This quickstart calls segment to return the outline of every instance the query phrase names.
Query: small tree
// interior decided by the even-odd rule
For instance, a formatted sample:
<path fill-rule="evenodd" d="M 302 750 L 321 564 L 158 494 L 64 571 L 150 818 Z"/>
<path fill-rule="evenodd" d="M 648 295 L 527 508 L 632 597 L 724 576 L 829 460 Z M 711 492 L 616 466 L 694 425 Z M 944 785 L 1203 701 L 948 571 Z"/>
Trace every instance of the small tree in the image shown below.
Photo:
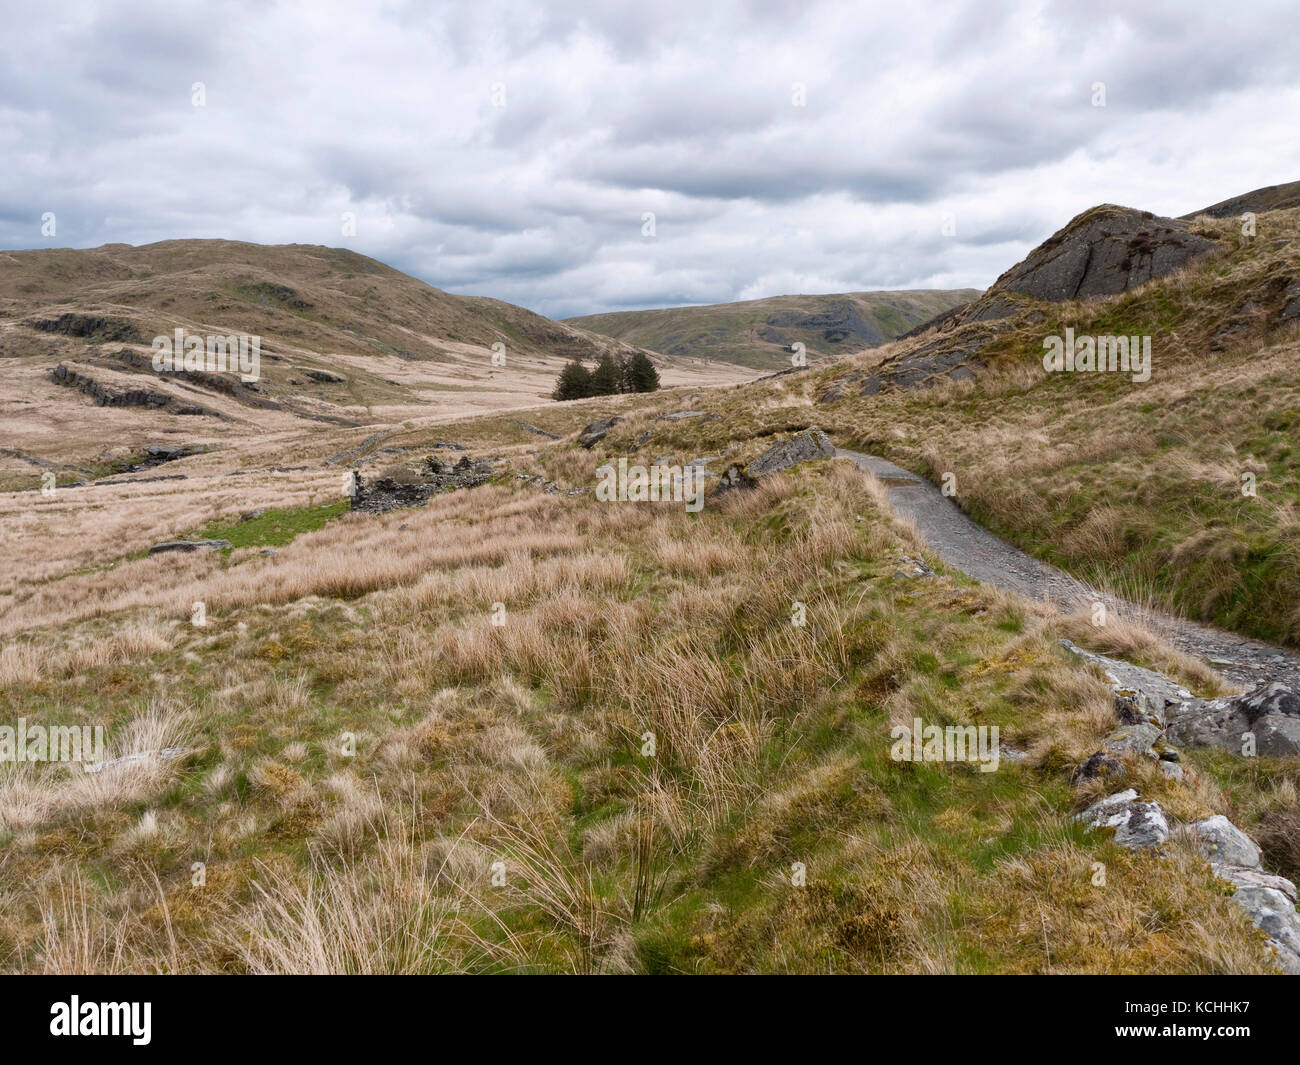
<path fill-rule="evenodd" d="M 551 397 L 556 400 L 568 400 L 586 398 L 596 394 L 593 389 L 592 373 L 576 358 L 565 364 L 557 378 L 556 384 Z"/>
<path fill-rule="evenodd" d="M 660 386 L 660 380 L 657 370 L 652 361 L 644 352 L 638 351 L 628 359 L 625 368 L 626 390 L 632 392 L 650 392 L 658 390 Z"/>
<path fill-rule="evenodd" d="M 622 374 L 619 367 L 610 354 L 607 352 L 601 355 L 598 365 L 590 375 L 592 391 L 594 395 L 605 395 L 618 393 L 621 389 L 621 382 Z"/>

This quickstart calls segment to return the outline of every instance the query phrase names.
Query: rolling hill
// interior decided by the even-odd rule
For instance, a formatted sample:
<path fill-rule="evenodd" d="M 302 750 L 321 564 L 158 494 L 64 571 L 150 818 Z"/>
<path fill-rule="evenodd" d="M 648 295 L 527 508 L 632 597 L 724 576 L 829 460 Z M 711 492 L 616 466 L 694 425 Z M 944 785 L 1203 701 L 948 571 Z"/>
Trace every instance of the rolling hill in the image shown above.
<path fill-rule="evenodd" d="M 819 355 L 841 355 L 875 347 L 944 312 L 968 302 L 979 294 L 975 289 L 861 292 L 823 295 L 794 295 L 723 304 L 608 313 L 565 319 L 567 324 L 670 356 L 700 358 L 769 370 L 789 366 L 791 344 L 802 341 L 810 358 Z"/>
<path fill-rule="evenodd" d="M 105 442 L 130 449 L 165 433 L 182 434 L 191 442 L 301 429 L 305 424 L 351 427 L 536 405 L 546 400 L 564 360 L 633 352 L 634 347 L 493 299 L 452 295 L 353 251 L 309 245 L 268 246 L 221 240 L 174 240 L 139 247 L 117 244 L 84 250 L 61 249 L 0 252 L 0 412 L 0 471 L 31 471 L 33 460 L 96 466 Z M 188 335 L 259 336 L 261 349 L 258 381 L 244 383 L 232 374 L 157 373 L 152 368 L 151 340 L 179 329 Z M 665 385 L 734 382 L 753 376 L 731 367 L 654 355 Z"/>

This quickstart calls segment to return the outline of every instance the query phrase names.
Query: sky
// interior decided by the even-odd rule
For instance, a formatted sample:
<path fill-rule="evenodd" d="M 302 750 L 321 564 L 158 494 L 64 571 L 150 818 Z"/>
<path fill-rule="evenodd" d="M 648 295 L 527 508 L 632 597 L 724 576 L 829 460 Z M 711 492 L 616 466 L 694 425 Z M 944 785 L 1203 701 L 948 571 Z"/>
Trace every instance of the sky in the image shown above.
<path fill-rule="evenodd" d="M 1175 216 L 1258 187 L 1300 179 L 1300 10 L 1294 1 L 1092 3 L 715 0 L 334 3 L 327 0 L 93 3 L 0 1 L 0 249 L 79 247 L 201 237 L 351 247 L 454 293 L 493 296 L 553 317 L 782 295 L 882 289 L 984 287 L 1081 210 L 1108 201 Z"/>

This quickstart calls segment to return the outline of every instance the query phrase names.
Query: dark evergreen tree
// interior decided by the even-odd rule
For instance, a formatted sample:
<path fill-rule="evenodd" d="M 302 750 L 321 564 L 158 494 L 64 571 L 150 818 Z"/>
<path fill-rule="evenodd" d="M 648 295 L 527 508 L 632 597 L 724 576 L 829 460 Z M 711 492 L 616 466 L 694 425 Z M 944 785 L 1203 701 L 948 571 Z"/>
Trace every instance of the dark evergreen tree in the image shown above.
<path fill-rule="evenodd" d="M 651 359 L 643 352 L 637 351 L 627 361 L 625 367 L 625 390 L 631 392 L 651 392 L 659 389 L 660 383 L 658 372 Z"/>
<path fill-rule="evenodd" d="M 592 373 L 576 358 L 565 364 L 558 377 L 552 396 L 556 400 L 568 400 L 586 398 L 596 394 L 593 389 Z"/>
<path fill-rule="evenodd" d="M 603 353 L 598 364 L 591 374 L 591 387 L 594 395 L 605 395 L 618 393 L 621 389 L 622 375 L 619 367 L 609 353 Z"/>

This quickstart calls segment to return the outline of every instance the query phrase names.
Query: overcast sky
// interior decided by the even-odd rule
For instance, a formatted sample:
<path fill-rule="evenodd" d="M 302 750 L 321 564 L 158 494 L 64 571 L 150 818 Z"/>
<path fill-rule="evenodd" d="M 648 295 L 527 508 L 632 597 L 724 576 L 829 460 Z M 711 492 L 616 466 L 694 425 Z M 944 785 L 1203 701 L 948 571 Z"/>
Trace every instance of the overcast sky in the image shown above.
<path fill-rule="evenodd" d="M 863 289 L 983 287 L 1081 209 L 1109 201 L 1176 215 L 1253 188 L 1300 178 L 1300 9 L 1293 0 L 1235 2 L 817 2 L 690 0 L 385 3 L 93 3 L 0 1 L 0 248 L 97 245 L 195 237 L 350 246 L 453 292 L 495 296 L 556 317 L 600 311 Z M 56 235 L 42 236 L 44 213 L 55 212 Z M 355 215 L 355 235 L 344 235 L 344 214 Z"/>

